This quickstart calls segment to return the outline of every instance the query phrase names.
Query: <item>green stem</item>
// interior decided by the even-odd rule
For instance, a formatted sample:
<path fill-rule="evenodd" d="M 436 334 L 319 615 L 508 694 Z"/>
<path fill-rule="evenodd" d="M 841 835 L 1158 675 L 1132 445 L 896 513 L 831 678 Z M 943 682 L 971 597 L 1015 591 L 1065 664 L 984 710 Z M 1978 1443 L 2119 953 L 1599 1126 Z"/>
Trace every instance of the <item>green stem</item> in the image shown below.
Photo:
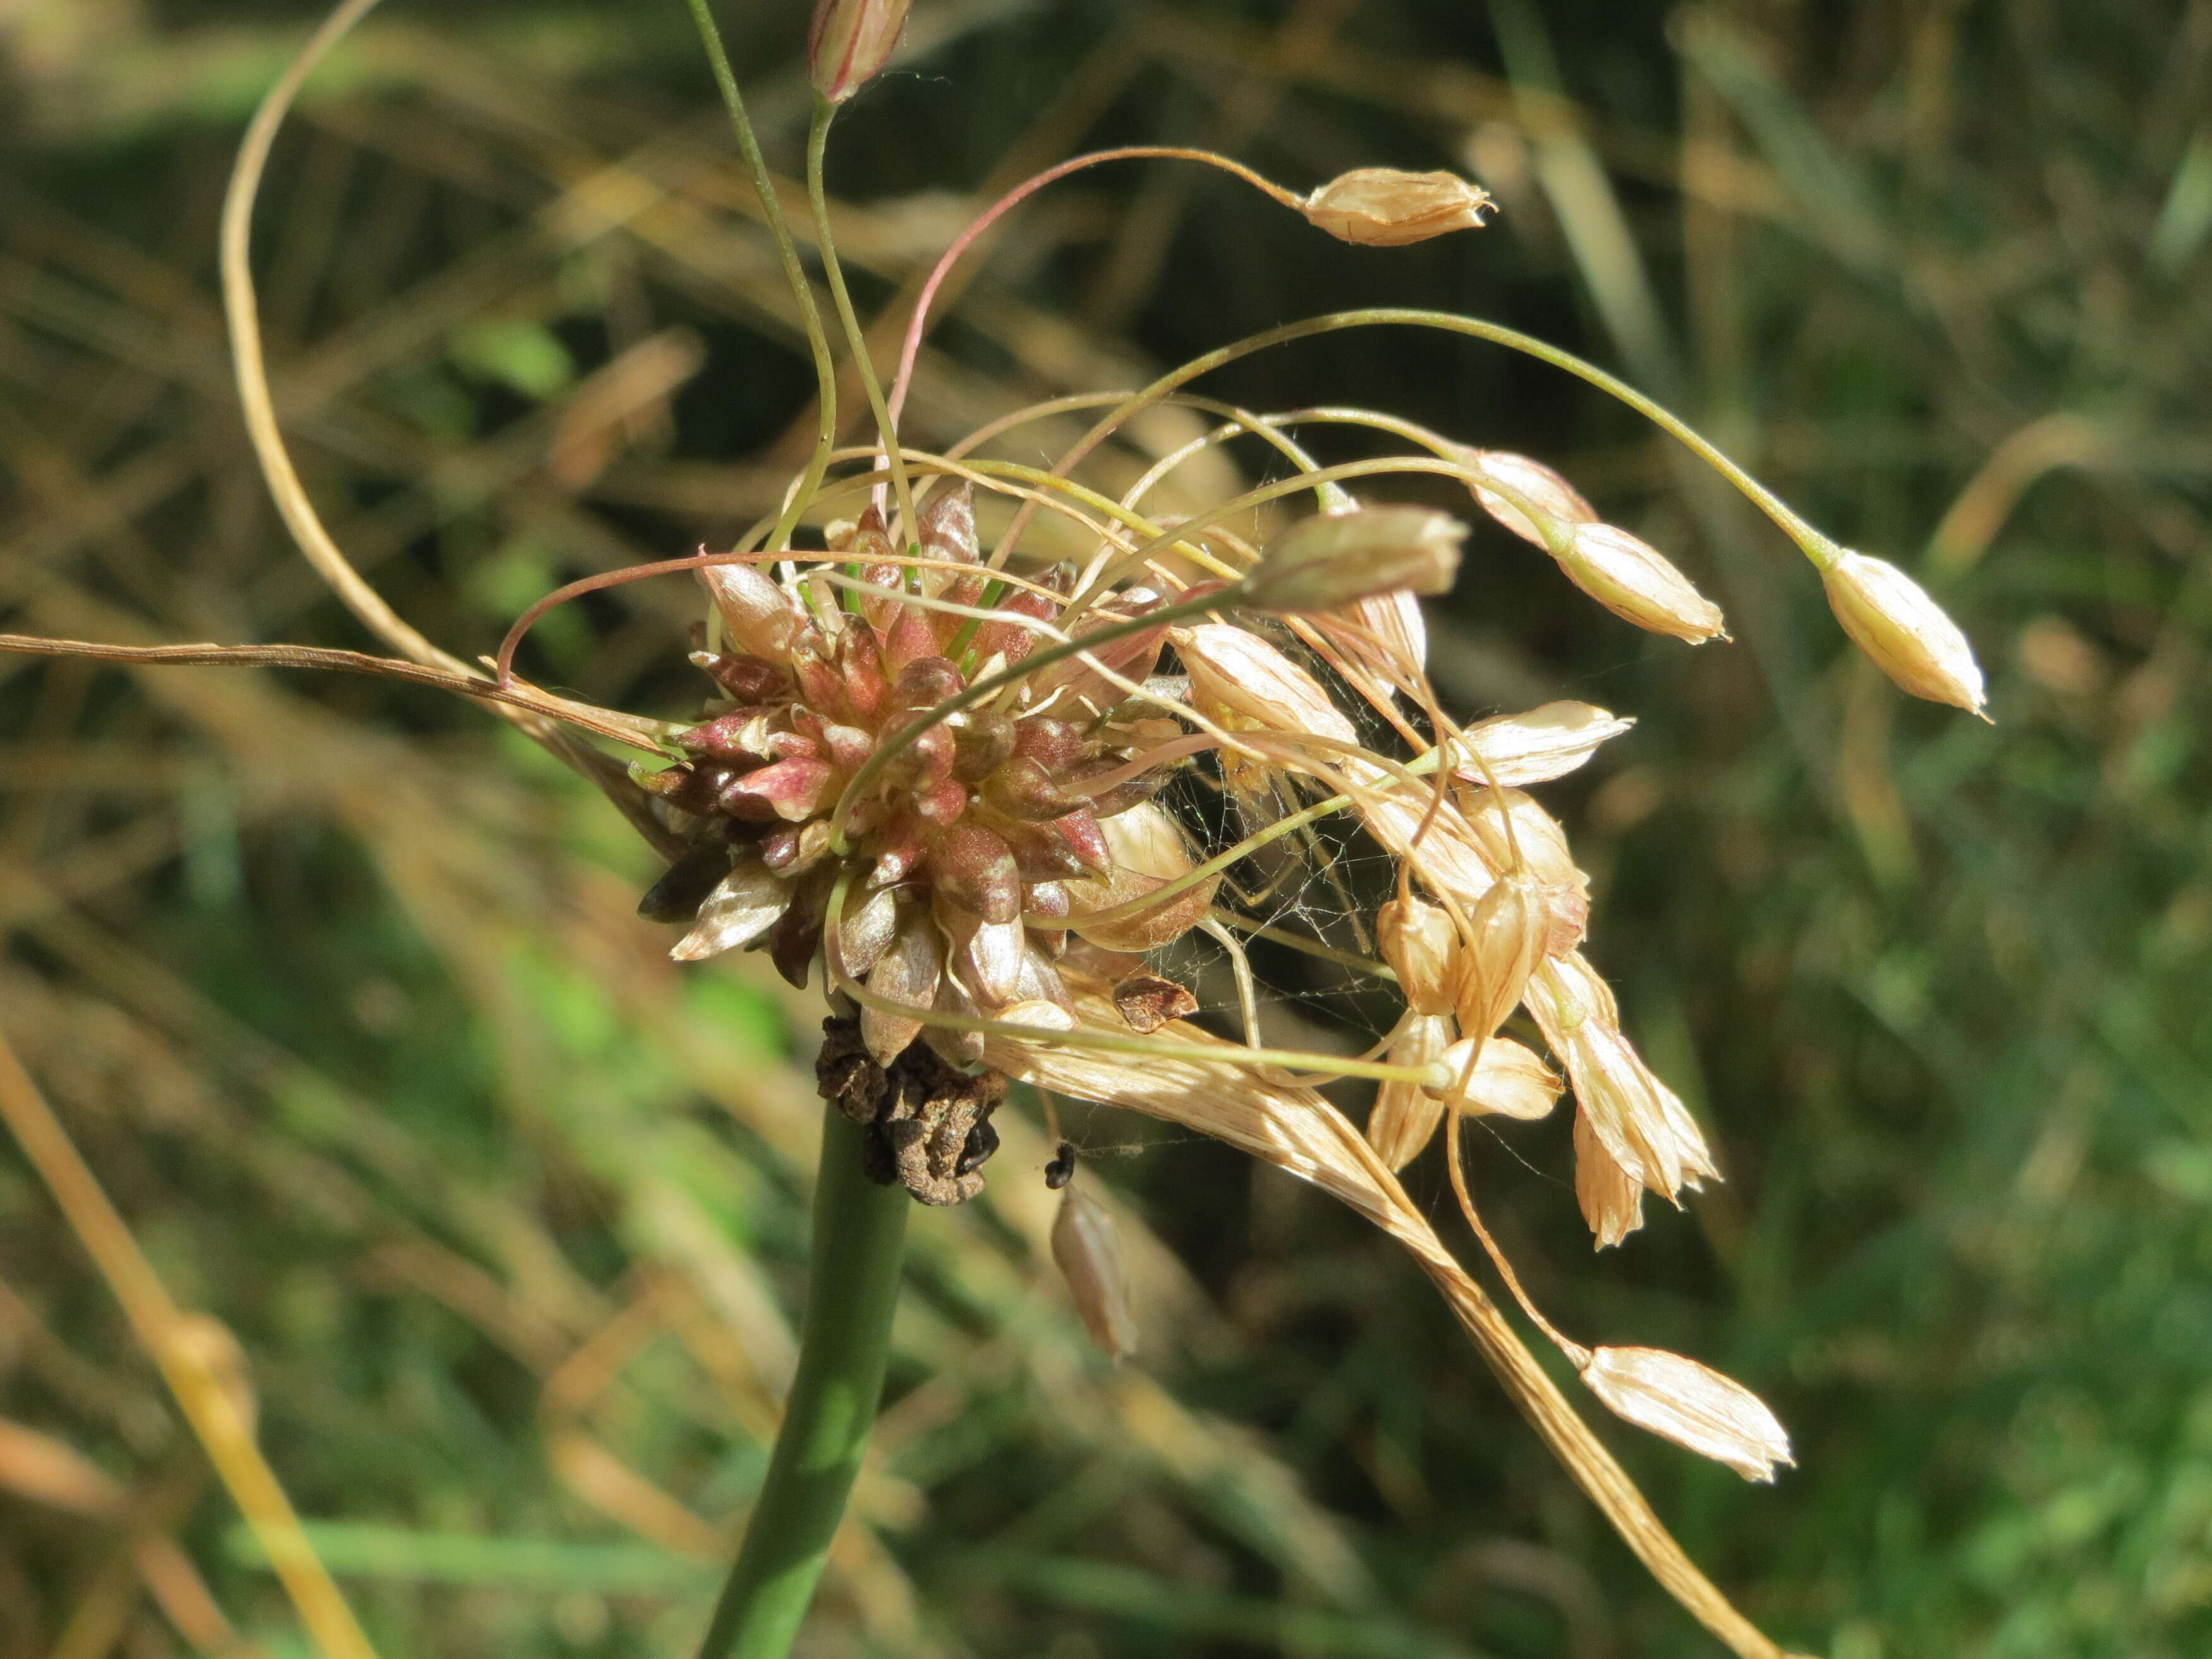
<path fill-rule="evenodd" d="M 860 325 L 834 248 L 823 181 L 823 163 L 827 134 L 836 107 L 817 94 L 809 135 L 806 161 L 806 181 L 818 248 L 835 306 L 878 428 L 907 540 L 911 544 L 920 533 L 909 483 L 891 417 L 888 410 L 866 337 Z"/>
<path fill-rule="evenodd" d="M 775 550 L 787 548 L 801 513 L 813 498 L 826 471 L 835 444 L 836 378 L 829 343 L 813 295 L 747 113 L 707 0 L 689 0 L 719 90 L 724 101 L 787 280 L 799 308 L 817 380 L 817 443 L 807 470 L 778 520 L 769 544 Z"/>
<path fill-rule="evenodd" d="M 698 1659 L 784 1659 L 804 1620 L 853 1485 L 879 1402 L 900 1278 L 904 1227 L 911 1202 L 903 1187 L 873 1184 L 861 1170 L 862 1132 L 833 1103 L 825 1109 L 824 1132 L 814 1205 L 811 1269 L 799 1362 L 769 1472 L 751 1514 L 745 1537 L 698 1652 Z"/>

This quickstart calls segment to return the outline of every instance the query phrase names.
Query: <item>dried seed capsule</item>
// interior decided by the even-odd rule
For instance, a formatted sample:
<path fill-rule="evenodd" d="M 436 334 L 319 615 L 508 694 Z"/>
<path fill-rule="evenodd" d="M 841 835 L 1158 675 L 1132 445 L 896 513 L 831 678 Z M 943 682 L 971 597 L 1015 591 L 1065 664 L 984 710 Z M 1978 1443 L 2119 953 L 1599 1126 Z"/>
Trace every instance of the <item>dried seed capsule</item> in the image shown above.
<path fill-rule="evenodd" d="M 1483 214 L 1495 204 L 1480 186 L 1447 171 L 1414 173 L 1389 168 L 1372 167 L 1352 170 L 1319 186 L 1306 198 L 1303 210 L 1310 223 L 1346 241 L 1364 246 L 1400 246 L 1483 224 Z"/>
<path fill-rule="evenodd" d="M 1590 1125 L 1587 1113 L 1577 1110 L 1574 1123 L 1575 1185 L 1578 1206 L 1601 1249 L 1616 1246 L 1643 1224 L 1641 1185 L 1616 1163 Z"/>
<path fill-rule="evenodd" d="M 1617 526 L 1595 523 L 1573 526 L 1563 546 L 1551 550 L 1569 580 L 1608 610 L 1640 628 L 1697 643 L 1723 635 L 1725 622 L 1721 609 L 1703 597 L 1658 550 Z"/>
<path fill-rule="evenodd" d="M 1794 1464 L 1787 1432 L 1764 1402 L 1742 1385 L 1692 1359 L 1662 1350 L 1638 1347 L 1595 1349 L 1580 1369 L 1583 1382 L 1617 1415 L 1703 1455 L 1728 1465 L 1750 1481 L 1770 1482 L 1777 1466 Z"/>
<path fill-rule="evenodd" d="M 1194 869 L 1193 860 L 1181 829 L 1155 805 L 1144 805 L 1117 816 L 1100 826 L 1109 849 L 1110 866 L 1102 876 L 1070 880 L 1065 884 L 1071 908 L 1069 927 L 1084 939 L 1110 951 L 1142 952 L 1178 939 L 1205 916 L 1220 878 L 1210 876 L 1131 915 L 1094 922 L 1089 917 L 1126 902 L 1137 903 Z"/>
<path fill-rule="evenodd" d="M 942 953 L 935 925 L 930 917 L 918 910 L 900 929 L 888 951 L 866 979 L 866 988 L 874 997 L 924 1012 L 933 1008 L 942 973 Z M 862 1042 L 878 1065 L 887 1066 L 921 1033 L 925 1022 L 920 1012 L 910 1017 L 862 1007 L 860 1027 Z"/>
<path fill-rule="evenodd" d="M 898 899 L 896 890 L 884 888 L 855 900 L 850 896 L 836 932 L 838 964 L 848 977 L 857 980 L 865 979 L 889 950 L 898 924 Z"/>
<path fill-rule="evenodd" d="M 1378 507 L 1314 516 L 1300 520 L 1271 541 L 1242 587 L 1243 599 L 1256 610 L 1287 612 L 1334 611 L 1372 595 L 1402 590 L 1432 595 L 1449 592 L 1455 578 L 1467 526 L 1441 511 L 1410 507 Z"/>
<path fill-rule="evenodd" d="M 1450 917 L 1441 907 L 1419 898 L 1390 899 L 1381 906 L 1376 915 L 1376 936 L 1383 958 L 1396 974 L 1409 1006 L 1419 1015 L 1439 1015 L 1454 1010 L 1461 970 L 1459 939 Z"/>
<path fill-rule="evenodd" d="M 1850 637 L 1893 682 L 1911 695 L 1981 713 L 1985 696 L 1982 674 L 1963 632 L 1914 580 L 1890 562 L 1845 550 L 1821 575 L 1832 611 Z"/>
<path fill-rule="evenodd" d="M 1478 1041 L 1493 1034 L 1522 1000 L 1531 976 L 1544 960 L 1553 924 L 1538 882 L 1527 875 L 1508 875 L 1499 879 L 1475 906 L 1469 919 L 1474 936 L 1467 951 L 1458 1005 L 1462 1030 Z"/>
<path fill-rule="evenodd" d="M 1454 775 L 1466 782 L 1484 786 L 1516 787 L 1551 781 L 1578 769 L 1602 743 L 1629 730 L 1636 723 L 1583 702 L 1561 700 L 1519 714 L 1497 717 L 1467 728 L 1455 749 Z"/>
<path fill-rule="evenodd" d="M 1417 1083 L 1393 1080 L 1381 1084 L 1366 1123 L 1365 1136 L 1386 1164 L 1394 1170 L 1401 1170 L 1425 1148 L 1444 1115 L 1445 1105 Z M 1419 1067 L 1443 1058 L 1452 1039 L 1452 1023 L 1446 1018 L 1419 1015 L 1409 1022 L 1389 1049 L 1389 1064 Z"/>
<path fill-rule="evenodd" d="M 1079 1184 L 1067 1185 L 1052 1233 L 1052 1253 L 1068 1285 L 1073 1300 L 1095 1345 L 1116 1359 L 1127 1358 L 1138 1349 L 1138 1328 L 1130 1306 L 1127 1270 L 1111 1215 Z"/>
<path fill-rule="evenodd" d="M 1450 1045 L 1440 1058 L 1452 1073 L 1452 1083 L 1441 1095 L 1443 1104 L 1467 1115 L 1497 1115 L 1532 1121 L 1549 1115 L 1561 1091 L 1562 1082 L 1534 1052 L 1510 1039 L 1494 1036 L 1486 1039 L 1464 1038 Z"/>

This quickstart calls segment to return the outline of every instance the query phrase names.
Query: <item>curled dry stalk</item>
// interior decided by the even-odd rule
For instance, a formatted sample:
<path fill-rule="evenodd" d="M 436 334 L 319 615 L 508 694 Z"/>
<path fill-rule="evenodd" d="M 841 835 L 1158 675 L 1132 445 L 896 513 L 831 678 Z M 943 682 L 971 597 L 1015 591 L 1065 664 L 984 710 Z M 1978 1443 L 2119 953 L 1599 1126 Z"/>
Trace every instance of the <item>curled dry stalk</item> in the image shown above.
<path fill-rule="evenodd" d="M 1011 190 L 955 240 L 923 286 L 886 396 L 832 246 L 822 161 L 836 110 L 889 58 L 904 20 L 902 0 L 821 0 L 808 43 L 817 101 L 807 142 L 807 191 L 832 302 L 878 428 L 865 448 L 836 449 L 834 352 L 704 0 L 689 0 L 809 336 L 820 390 L 818 443 L 780 505 L 728 548 L 571 583 L 521 616 L 486 675 L 441 650 L 389 610 L 325 531 L 286 453 L 263 361 L 247 252 L 252 203 L 277 123 L 315 63 L 376 0 L 344 0 L 270 92 L 251 124 L 225 206 L 222 278 L 247 425 L 283 518 L 318 573 L 401 660 L 286 647 L 125 648 L 5 635 L 0 647 L 106 659 L 343 669 L 440 685 L 483 702 L 594 781 L 669 862 L 640 914 L 683 927 L 678 961 L 758 948 L 795 987 L 823 986 L 828 1016 L 817 1073 L 828 1123 L 802 1358 L 773 1467 L 702 1653 L 775 1659 L 793 1640 L 838 1522 L 880 1389 L 906 1200 L 954 1205 L 980 1191 L 1008 1082 L 1144 1112 L 1217 1137 L 1327 1190 L 1386 1231 L 1437 1284 L 1509 1395 L 1662 1585 L 1736 1654 L 1772 1659 L 1779 1651 L 1698 1571 L 1492 1301 L 1407 1198 L 1395 1173 L 1443 1134 L 1462 1216 L 1539 1331 L 1613 1413 L 1763 1481 L 1790 1458 L 1787 1435 L 1750 1391 L 1681 1355 L 1579 1344 L 1535 1309 L 1475 1211 L 1460 1159 L 1466 1117 L 1540 1118 L 1572 1085 L 1577 1202 L 1600 1249 L 1641 1227 L 1645 1192 L 1673 1201 L 1719 1172 L 1697 1121 L 1636 1054 L 1610 992 L 1580 953 L 1589 900 L 1562 830 L 1524 791 L 1573 770 L 1632 723 L 1575 702 L 1460 726 L 1429 686 L 1419 596 L 1451 586 L 1466 526 L 1436 510 L 1361 501 L 1347 485 L 1441 476 L 1623 620 L 1692 643 L 1724 636 L 1723 616 L 1659 551 L 1610 524 L 1549 466 L 1356 408 L 1253 413 L 1187 390 L 1197 378 L 1256 351 L 1343 328 L 1411 325 L 1483 339 L 1572 374 L 1651 419 L 1747 495 L 1814 563 L 1844 629 L 1906 691 L 1980 712 L 1982 683 L 1964 636 L 1902 572 L 1838 547 L 1667 410 L 1601 370 L 1529 336 L 1480 319 L 1413 310 L 1352 310 L 1273 329 L 1204 354 L 1127 393 L 1060 398 L 1000 418 L 932 453 L 896 430 L 934 295 L 956 261 L 1019 203 L 1077 168 L 1125 155 L 1176 156 L 1225 168 L 1341 240 L 1389 246 L 1480 225 L 1488 198 L 1455 176 L 1362 169 L 1299 196 L 1221 156 L 1152 149 L 1073 158 Z M 583 592 L 686 571 L 709 605 L 692 659 L 711 685 L 695 716 L 665 721 L 591 708 L 530 687 L 513 670 L 522 635 L 544 611 Z M 1403 1003 L 1361 1055 L 1273 1048 L 1240 935 L 1284 942 Z M 1091 1328 L 1119 1353 L 1131 1342 L 1109 1222 L 1060 1168 L 1067 1205 L 1054 1244 Z M 1288 476 L 1172 518 L 1146 509 L 1152 490 L 1192 456 L 1244 437 L 1267 444 Z M 1117 500 L 1077 475 L 1149 408 L 1169 402 L 1216 415 L 1221 424 L 1153 465 Z M 1200 1001 L 1170 973 L 1193 934 L 1216 939 L 1236 963 L 1237 1043 L 1192 1023 Z M 1045 468 L 983 453 L 1023 423 L 1086 410 L 1094 422 Z M 1324 465 L 1292 434 L 1346 423 L 1405 441 L 1410 453 Z M 1308 879 L 1332 884 L 1346 927 L 1265 905 Z M 1350 1079 L 1377 1085 L 1364 1134 L 1315 1088 Z M 1328 848 L 1377 848 L 1388 876 L 1355 891 Z M 1238 531 L 1310 490 L 1319 509 L 1257 542 Z M 793 544 L 799 525 L 842 503 L 817 549 Z M 1500 1032 L 1525 1011 L 1550 1058 Z M 1054 563 L 1032 550 L 1041 526 L 1078 554 Z M 1006 514 L 988 554 L 978 534 L 979 502 Z M 623 769 L 575 732 L 644 757 Z"/>

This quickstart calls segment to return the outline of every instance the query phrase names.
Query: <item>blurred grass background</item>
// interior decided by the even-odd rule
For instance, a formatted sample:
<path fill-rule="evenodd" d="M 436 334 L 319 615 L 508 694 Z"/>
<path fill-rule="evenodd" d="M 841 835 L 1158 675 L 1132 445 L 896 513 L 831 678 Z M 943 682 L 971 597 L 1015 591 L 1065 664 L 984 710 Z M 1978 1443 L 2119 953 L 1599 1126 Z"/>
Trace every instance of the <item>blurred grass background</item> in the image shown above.
<path fill-rule="evenodd" d="M 1690 1548 L 1771 1632 L 1830 1659 L 2212 1652 L 2212 1036 L 2205 653 L 2212 636 L 2212 3 L 1613 5 L 1585 0 L 922 0 L 909 57 L 840 119 L 830 179 L 863 302 L 890 304 L 985 194 L 1079 147 L 1162 141 L 1222 147 L 1297 188 L 1358 164 L 1464 168 L 1504 204 L 1495 227 L 1400 253 L 1343 248 L 1212 175 L 1128 167 L 1061 185 L 1018 218 L 929 353 L 908 420 L 927 442 L 1036 398 L 1133 383 L 1182 356 L 1302 313 L 1375 301 L 1462 308 L 1546 334 L 1666 397 L 1833 534 L 1914 568 L 1965 623 L 1992 675 L 1994 728 L 1901 700 L 1842 644 L 1796 556 L 1631 419 L 1578 385 L 1477 346 L 1362 330 L 1246 362 L 1206 388 L 1261 408 L 1361 402 L 1553 461 L 1724 600 L 1739 643 L 1692 653 L 1618 625 L 1489 526 L 1437 628 L 1434 673 L 1461 713 L 1580 696 L 1642 723 L 1550 799 L 1598 881 L 1592 946 L 1647 1051 L 1712 1128 L 1731 1181 L 1594 1261 L 1568 1192 L 1563 1122 L 1485 1146 L 1480 1192 L 1540 1300 L 1578 1335 L 1684 1349 L 1758 1387 L 1796 1433 L 1800 1467 L 1769 1491 L 1624 1432 L 1613 1437 Z M 678 976 L 629 910 L 651 862 L 591 792 L 476 711 L 375 683 L 0 659 L 0 1021 L 177 1298 L 227 1328 L 269 1457 L 385 1655 L 683 1653 L 763 1466 L 789 1363 L 814 1121 L 805 1006 L 744 960 Z M 1601 1659 L 1708 1652 L 1515 1419 L 1418 1275 L 1329 1204 L 1206 1143 L 1159 1142 L 1103 1112 L 1077 1127 L 1127 1217 L 1147 1351 L 1118 1372 L 1091 1353 L 1048 1267 L 1042 1131 L 1012 1125 L 985 1202 L 917 1218 L 887 1414 L 805 1649 L 814 1655 Z M 714 540 L 773 501 L 806 430 L 806 361 L 681 6 L 392 0 L 316 83 L 278 144 L 256 239 L 277 403 L 337 538 L 410 620 L 465 656 L 559 580 Z M 9 0 L 0 7 L 0 627 L 107 640 L 368 642 L 289 549 L 241 437 L 213 290 L 214 216 L 244 116 L 322 9 L 295 0 Z M 99 1277 L 12 1142 L 0 1147 L 0 1656 L 305 1652 L 289 1610 Z M 657 582 L 570 608 L 533 636 L 538 677 L 647 713 L 694 696 L 679 670 L 684 585 Z M 763 0 L 726 20 L 775 164 L 797 168 L 804 7 Z"/>

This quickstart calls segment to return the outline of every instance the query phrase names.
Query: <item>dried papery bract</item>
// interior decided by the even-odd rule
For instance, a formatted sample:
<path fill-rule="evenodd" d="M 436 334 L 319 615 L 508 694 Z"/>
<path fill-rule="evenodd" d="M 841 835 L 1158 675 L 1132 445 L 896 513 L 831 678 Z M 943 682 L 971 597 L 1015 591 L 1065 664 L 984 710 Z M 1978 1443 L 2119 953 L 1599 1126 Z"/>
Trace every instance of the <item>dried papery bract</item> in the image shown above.
<path fill-rule="evenodd" d="M 1139 1334 L 1131 1305 L 1127 1264 L 1112 1216 L 1088 1191 L 1079 1178 L 1066 1187 L 1051 1233 L 1051 1250 L 1069 1288 L 1071 1297 L 1095 1346 L 1118 1361 L 1137 1352 Z"/>
<path fill-rule="evenodd" d="M 843 102 L 880 70 L 895 50 L 907 21 L 910 0 L 818 0 L 809 29 L 807 45 L 810 76 L 817 91 L 831 104 Z"/>
<path fill-rule="evenodd" d="M 1771 1482 L 1777 1467 L 1794 1464 L 1787 1433 L 1771 1411 L 1751 1390 L 1700 1363 L 1666 1351 L 1638 1347 L 1599 1347 L 1581 1368 L 1582 1379 L 1608 1408 L 1625 1419 L 1731 1468 L 1751 1481 Z"/>
<path fill-rule="evenodd" d="M 1529 1121 L 1548 1115 L 1563 1089 L 1561 1080 L 1533 1051 L 1511 1039 L 1493 1036 L 1486 1039 L 1466 1037 L 1450 1045 L 1441 1056 L 1442 1064 L 1452 1073 L 1452 1084 L 1440 1093 L 1443 1104 L 1466 1115 L 1502 1115 Z"/>
<path fill-rule="evenodd" d="M 1455 746 L 1455 755 L 1468 757 L 1455 767 L 1455 775 L 1468 784 L 1516 787 L 1552 781 L 1581 768 L 1605 741 L 1630 731 L 1635 722 L 1580 702 L 1560 700 L 1517 715 L 1495 717 L 1467 728 Z"/>
<path fill-rule="evenodd" d="M 1304 202 L 1303 210 L 1310 222 L 1350 243 L 1379 246 L 1403 246 L 1462 229 L 1480 228 L 1494 203 L 1486 191 L 1455 174 L 1443 171 L 1414 173 L 1387 168 L 1362 168 L 1347 172 L 1315 189 Z"/>
<path fill-rule="evenodd" d="M 1432 596 L 1449 592 L 1456 575 L 1466 526 L 1450 515 L 1431 509 L 1410 507 L 1375 507 L 1304 518 L 1270 542 L 1243 585 L 1242 599 L 1255 610 L 1291 613 L 1334 611 L 1375 595 L 1402 591 Z"/>
<path fill-rule="evenodd" d="M 1720 609 L 1707 599 L 1656 550 L 1618 526 L 1592 522 L 1572 526 L 1562 544 L 1550 550 L 1570 580 L 1611 611 L 1640 628 L 1698 643 L 1723 635 L 1725 620 Z"/>
<path fill-rule="evenodd" d="M 1897 685 L 1913 696 L 1982 714 L 1985 696 L 1983 677 L 1964 633 L 1915 580 L 1888 562 L 1846 550 L 1821 573 L 1832 611 L 1850 637 Z"/>

